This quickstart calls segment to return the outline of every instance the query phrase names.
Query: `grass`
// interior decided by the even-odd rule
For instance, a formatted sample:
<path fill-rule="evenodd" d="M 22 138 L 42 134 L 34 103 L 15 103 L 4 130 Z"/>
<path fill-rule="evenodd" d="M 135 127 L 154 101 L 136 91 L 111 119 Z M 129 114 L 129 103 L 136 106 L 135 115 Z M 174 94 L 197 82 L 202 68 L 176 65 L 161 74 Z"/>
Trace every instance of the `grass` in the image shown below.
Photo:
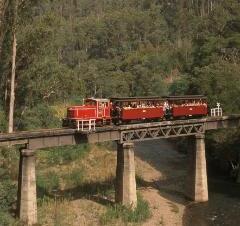
<path fill-rule="evenodd" d="M 171 210 L 171 211 L 175 213 L 179 213 L 179 209 L 177 205 L 171 202 L 168 202 L 169 206 L 170 204 Z"/>
<path fill-rule="evenodd" d="M 114 150 L 115 149 L 116 151 L 117 146 L 116 148 L 116 143 L 115 143 L 111 141 L 104 141 L 106 142 L 97 143 L 96 145 L 99 149 L 103 149 Z"/>
<path fill-rule="evenodd" d="M 141 196 L 139 194 L 138 196 L 138 200 L 137 207 L 133 210 L 130 209 L 119 204 L 114 205 L 112 206 L 108 206 L 107 211 L 101 216 L 100 221 L 102 225 L 106 225 L 113 222 L 114 220 L 119 219 L 126 223 L 129 222 L 138 223 L 146 221 L 151 215 L 149 206 L 147 202 L 143 200 Z"/>
<path fill-rule="evenodd" d="M 85 175 L 84 169 L 80 168 L 80 169 L 78 168 L 76 169 L 74 169 L 68 173 L 64 175 L 63 174 L 63 178 L 64 182 L 69 186 L 67 187 L 75 187 L 80 186 L 83 182 Z"/>
<path fill-rule="evenodd" d="M 90 145 L 88 144 L 81 144 L 81 145 L 57 147 L 58 148 L 49 148 L 45 150 L 38 152 L 38 157 L 40 161 L 40 166 L 45 167 L 45 165 L 58 164 L 67 164 L 72 161 L 74 161 L 78 159 L 84 158 L 84 156 L 88 153 L 90 149 Z"/>
<path fill-rule="evenodd" d="M 38 175 L 37 178 L 37 190 L 38 196 L 43 197 L 44 195 L 52 193 L 54 190 L 58 190 L 59 188 L 59 177 L 57 173 L 53 171 L 51 171 L 47 173 L 49 174 L 44 175 L 46 174 Z"/>
<path fill-rule="evenodd" d="M 50 226 L 69 226 L 73 225 L 75 219 L 75 215 L 74 212 L 70 206 L 70 200 L 66 198 L 62 198 L 56 197 L 53 199 L 46 197 L 41 200 L 39 207 L 40 206 L 38 213 L 39 217 L 38 217 L 40 226 L 41 225 L 46 226 L 52 225 Z"/>

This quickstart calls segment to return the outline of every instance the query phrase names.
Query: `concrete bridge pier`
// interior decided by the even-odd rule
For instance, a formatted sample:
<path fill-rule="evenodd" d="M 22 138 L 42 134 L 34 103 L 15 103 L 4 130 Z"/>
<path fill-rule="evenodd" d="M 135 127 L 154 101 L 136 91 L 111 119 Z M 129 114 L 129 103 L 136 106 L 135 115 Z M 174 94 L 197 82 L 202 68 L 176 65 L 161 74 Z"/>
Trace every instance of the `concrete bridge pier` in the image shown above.
<path fill-rule="evenodd" d="M 195 141 L 190 144 L 188 155 L 189 155 L 189 165 L 186 183 L 186 196 L 192 200 L 198 202 L 203 202 L 208 201 L 208 194 L 207 173 L 206 163 L 205 148 L 205 138 L 204 134 L 197 134 L 195 137 Z"/>
<path fill-rule="evenodd" d="M 123 144 L 118 144 L 117 149 L 117 161 L 116 174 L 115 201 L 133 209 L 137 206 L 136 184 L 135 173 L 134 151 L 134 144 L 132 143 L 125 143 Z"/>
<path fill-rule="evenodd" d="M 36 185 L 35 160 L 35 150 L 21 149 L 20 152 L 19 172 L 18 181 L 18 215 L 21 221 L 22 221 L 27 225 L 32 225 L 37 223 L 37 204 Z"/>

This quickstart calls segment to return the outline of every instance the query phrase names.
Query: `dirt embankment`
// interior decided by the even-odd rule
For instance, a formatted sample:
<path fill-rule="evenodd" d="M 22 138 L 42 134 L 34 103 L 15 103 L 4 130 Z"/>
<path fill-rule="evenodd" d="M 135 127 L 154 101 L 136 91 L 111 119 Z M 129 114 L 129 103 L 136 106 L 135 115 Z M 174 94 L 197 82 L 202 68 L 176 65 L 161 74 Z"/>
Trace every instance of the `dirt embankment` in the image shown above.
<path fill-rule="evenodd" d="M 176 151 L 174 145 L 167 141 L 163 140 L 151 141 L 137 144 L 135 153 L 136 157 L 136 163 L 137 173 L 140 177 L 140 191 L 144 198 L 144 199 L 148 201 L 152 212 L 152 217 L 148 221 L 143 224 L 145 226 L 160 225 L 169 226 L 182 226 L 182 219 L 185 206 L 187 203 L 184 197 L 184 184 L 187 166 L 186 167 L 187 160 L 186 156 Z"/>

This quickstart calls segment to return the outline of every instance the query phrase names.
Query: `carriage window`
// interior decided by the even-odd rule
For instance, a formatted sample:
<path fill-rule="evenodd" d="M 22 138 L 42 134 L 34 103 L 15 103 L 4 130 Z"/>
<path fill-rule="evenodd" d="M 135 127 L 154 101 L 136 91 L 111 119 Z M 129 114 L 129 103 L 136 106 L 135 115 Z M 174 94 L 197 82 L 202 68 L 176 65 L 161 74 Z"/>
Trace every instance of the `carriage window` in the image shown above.
<path fill-rule="evenodd" d="M 96 106 L 96 101 L 90 100 L 86 100 L 85 103 L 86 105 L 95 106 Z"/>

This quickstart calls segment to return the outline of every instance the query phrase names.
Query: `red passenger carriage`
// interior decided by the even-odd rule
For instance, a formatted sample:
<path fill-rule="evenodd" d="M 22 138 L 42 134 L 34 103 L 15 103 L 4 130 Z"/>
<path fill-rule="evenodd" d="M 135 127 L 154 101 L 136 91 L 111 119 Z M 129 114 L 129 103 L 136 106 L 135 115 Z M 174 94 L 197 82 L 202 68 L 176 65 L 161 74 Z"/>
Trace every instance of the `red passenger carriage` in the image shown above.
<path fill-rule="evenodd" d="M 165 97 L 166 100 L 169 108 L 168 115 L 172 117 L 173 118 L 191 117 L 206 116 L 208 112 L 207 105 L 207 100 L 205 96 L 199 95 L 190 95 L 188 96 L 169 96 Z"/>
<path fill-rule="evenodd" d="M 118 124 L 130 122 L 135 121 L 149 121 L 162 119 L 164 116 L 163 102 L 162 98 L 158 97 L 128 97 L 124 98 L 111 98 L 112 106 L 112 121 Z"/>

